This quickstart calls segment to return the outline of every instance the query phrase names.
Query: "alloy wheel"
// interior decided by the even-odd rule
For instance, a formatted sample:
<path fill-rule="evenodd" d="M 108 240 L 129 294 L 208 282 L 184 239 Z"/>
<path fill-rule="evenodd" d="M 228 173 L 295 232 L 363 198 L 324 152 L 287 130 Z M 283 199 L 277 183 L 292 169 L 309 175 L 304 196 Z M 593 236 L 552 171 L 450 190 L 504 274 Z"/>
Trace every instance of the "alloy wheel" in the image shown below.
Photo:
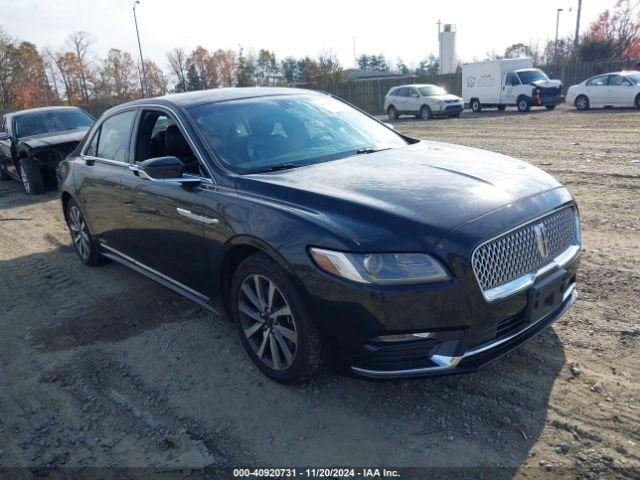
<path fill-rule="evenodd" d="M 19 169 L 21 178 L 25 190 L 29 195 L 31 192 L 31 184 L 30 184 L 28 176 L 23 166 L 20 163 Z"/>
<path fill-rule="evenodd" d="M 576 102 L 576 106 L 579 110 L 583 110 L 587 108 L 588 104 L 588 101 L 586 97 L 582 96 L 578 98 Z"/>
<path fill-rule="evenodd" d="M 254 353 L 260 360 L 264 364 L 270 368 L 281 371 L 290 367 L 294 361 L 297 353 L 298 335 L 295 320 L 288 302 L 281 291 L 273 281 L 263 275 L 253 274 L 246 277 L 242 282 L 238 298 L 241 324 L 245 336 Z"/>
<path fill-rule="evenodd" d="M 69 227 L 75 247 L 78 253 L 84 260 L 88 260 L 91 253 L 91 247 L 89 233 L 81 213 L 77 206 L 73 205 L 69 210 L 68 219 L 68 223 Z"/>

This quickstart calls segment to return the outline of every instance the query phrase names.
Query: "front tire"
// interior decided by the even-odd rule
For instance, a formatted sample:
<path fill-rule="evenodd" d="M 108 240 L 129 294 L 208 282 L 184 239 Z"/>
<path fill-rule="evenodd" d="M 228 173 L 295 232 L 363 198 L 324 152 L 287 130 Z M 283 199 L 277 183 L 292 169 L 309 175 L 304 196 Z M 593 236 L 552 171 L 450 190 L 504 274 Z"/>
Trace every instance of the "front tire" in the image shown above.
<path fill-rule="evenodd" d="M 588 110 L 590 107 L 590 103 L 588 98 L 584 95 L 580 95 L 576 98 L 575 103 L 575 105 L 578 110 Z"/>
<path fill-rule="evenodd" d="M 389 106 L 387 110 L 387 115 L 389 120 L 397 120 L 399 116 L 398 113 L 397 109 L 393 106 Z"/>
<path fill-rule="evenodd" d="M 518 99 L 517 104 L 518 111 L 522 113 L 528 112 L 531 108 L 531 104 L 527 98 L 523 97 L 522 97 Z"/>
<path fill-rule="evenodd" d="M 482 105 L 479 100 L 480 99 L 472 99 L 470 103 L 471 108 L 473 112 L 478 113 L 482 111 Z"/>
<path fill-rule="evenodd" d="M 270 378 L 278 382 L 288 384 L 307 382 L 319 372 L 323 363 L 323 349 L 319 332 L 307 310 L 302 297 L 290 274 L 264 253 L 256 253 L 243 260 L 234 273 L 231 286 L 231 312 L 245 349 L 257 367 Z"/>
<path fill-rule="evenodd" d="M 420 119 L 425 120 L 434 118 L 431 110 L 429 106 L 426 105 L 421 107 L 420 112 Z"/>
<path fill-rule="evenodd" d="M 95 266 L 103 263 L 103 258 L 98 251 L 94 241 L 89 231 L 85 220 L 77 204 L 73 199 L 68 201 L 66 213 L 66 220 L 76 252 L 83 263 L 89 266 Z"/>
<path fill-rule="evenodd" d="M 640 94 L 638 94 L 635 99 L 635 104 L 636 108 L 640 110 Z"/>
<path fill-rule="evenodd" d="M 44 192 L 44 180 L 41 172 L 36 162 L 32 159 L 27 157 L 19 160 L 19 172 L 25 192 L 29 195 L 36 195 Z"/>

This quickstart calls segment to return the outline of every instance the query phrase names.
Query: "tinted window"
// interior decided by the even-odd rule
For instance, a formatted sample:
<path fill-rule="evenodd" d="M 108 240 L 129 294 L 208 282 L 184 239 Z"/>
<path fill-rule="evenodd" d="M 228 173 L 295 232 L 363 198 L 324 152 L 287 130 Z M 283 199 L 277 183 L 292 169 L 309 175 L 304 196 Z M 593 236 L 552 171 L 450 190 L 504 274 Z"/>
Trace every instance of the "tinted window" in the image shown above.
<path fill-rule="evenodd" d="M 323 95 L 288 95 L 276 97 L 265 97 L 214 103 L 190 108 L 188 112 L 195 121 L 211 148 L 228 167 L 241 173 L 267 170 L 271 166 L 282 163 L 300 165 L 321 162 L 354 155 L 362 148 L 397 148 L 405 146 L 406 142 L 397 134 L 383 125 L 342 102 Z"/>
<path fill-rule="evenodd" d="M 96 157 L 124 162 L 128 161 L 128 154 L 132 125 L 136 112 L 134 111 L 127 111 L 113 116 L 104 121 L 100 129 L 100 135 L 98 141 Z"/>
<path fill-rule="evenodd" d="M 538 69 L 533 69 L 531 70 L 518 71 L 517 74 L 522 84 L 528 84 L 539 81 L 545 81 L 549 80 L 548 76 L 545 73 Z"/>
<path fill-rule="evenodd" d="M 516 86 L 520 84 L 518 77 L 515 73 L 511 72 L 509 72 L 506 77 L 505 81 L 505 85 L 510 86 Z"/>
<path fill-rule="evenodd" d="M 51 132 L 91 127 L 94 122 L 90 116 L 80 109 L 70 109 L 66 110 L 62 110 L 39 112 L 18 115 L 15 122 L 17 138 L 42 134 Z"/>
<path fill-rule="evenodd" d="M 399 96 L 404 97 L 408 96 L 408 89 L 406 88 L 401 88 L 397 90 L 396 96 Z"/>
<path fill-rule="evenodd" d="M 418 98 L 419 96 L 418 92 L 415 89 L 411 88 L 409 89 L 408 90 L 408 95 L 409 97 Z"/>
<path fill-rule="evenodd" d="M 596 77 L 592 79 L 587 82 L 587 86 L 603 86 L 607 85 L 608 81 L 607 83 L 608 76 L 604 75 L 606 76 L 602 76 Z"/>

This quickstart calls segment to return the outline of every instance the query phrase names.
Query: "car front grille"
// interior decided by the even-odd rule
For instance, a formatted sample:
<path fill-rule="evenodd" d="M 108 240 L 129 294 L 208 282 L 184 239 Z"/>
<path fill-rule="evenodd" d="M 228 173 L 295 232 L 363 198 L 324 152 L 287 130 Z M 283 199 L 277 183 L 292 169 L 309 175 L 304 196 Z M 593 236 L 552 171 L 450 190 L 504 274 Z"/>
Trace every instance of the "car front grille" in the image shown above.
<path fill-rule="evenodd" d="M 481 288 L 484 292 L 506 284 L 528 274 L 534 273 L 551 263 L 557 257 L 572 247 L 580 243 L 580 236 L 577 218 L 577 213 L 574 207 L 566 207 L 548 215 L 526 224 L 487 242 L 479 246 L 472 255 L 472 266 Z M 540 247 L 541 240 L 546 244 L 546 255 L 542 255 L 545 249 Z M 540 230 L 545 232 L 540 239 Z"/>

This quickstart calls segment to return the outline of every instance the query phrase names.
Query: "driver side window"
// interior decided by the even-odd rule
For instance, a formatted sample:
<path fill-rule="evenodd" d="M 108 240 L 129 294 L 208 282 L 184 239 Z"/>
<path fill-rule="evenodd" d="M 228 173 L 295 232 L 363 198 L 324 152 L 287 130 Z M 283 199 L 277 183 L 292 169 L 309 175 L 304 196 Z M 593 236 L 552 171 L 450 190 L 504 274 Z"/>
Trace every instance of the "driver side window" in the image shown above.
<path fill-rule="evenodd" d="M 181 130 L 173 118 L 163 111 L 143 111 L 138 137 L 135 162 L 140 163 L 148 159 L 169 156 L 178 158 L 184 165 L 184 172 L 190 174 L 204 176 L 197 158 Z"/>

